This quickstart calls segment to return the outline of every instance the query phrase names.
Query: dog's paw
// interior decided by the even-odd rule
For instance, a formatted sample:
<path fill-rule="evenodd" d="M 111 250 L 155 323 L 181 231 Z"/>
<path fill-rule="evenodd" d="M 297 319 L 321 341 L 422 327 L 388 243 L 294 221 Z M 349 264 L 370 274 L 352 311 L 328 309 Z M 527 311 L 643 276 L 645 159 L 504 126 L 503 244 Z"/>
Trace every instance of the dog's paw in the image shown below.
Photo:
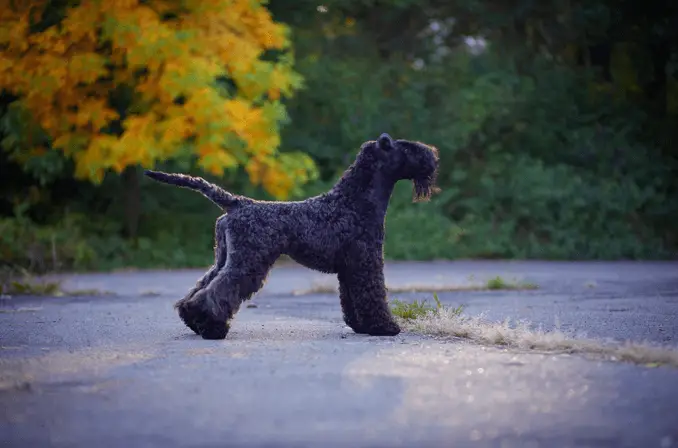
<path fill-rule="evenodd" d="M 353 325 L 347 325 L 347 327 L 351 329 L 355 334 L 368 334 L 368 333 L 365 329 L 361 327 L 356 325 L 352 326 Z"/>
<path fill-rule="evenodd" d="M 201 290 L 190 299 L 185 298 L 177 302 L 175 306 L 181 319 L 187 327 L 197 334 L 201 334 L 201 328 L 205 326 L 207 321 L 208 322 L 213 319 L 205 305 L 204 293 Z"/>
<path fill-rule="evenodd" d="M 394 322 L 389 322 L 381 325 L 374 325 L 366 329 L 365 329 L 364 333 L 373 336 L 395 336 L 399 334 L 401 330 L 398 324 Z"/>
<path fill-rule="evenodd" d="M 211 321 L 209 322 L 202 322 L 199 329 L 201 337 L 206 340 L 220 340 L 225 339 L 229 329 L 229 327 L 227 323 L 215 321 Z"/>
<path fill-rule="evenodd" d="M 344 322 L 348 327 L 352 329 L 354 333 L 359 334 L 365 334 L 367 333 L 363 327 L 359 324 L 357 323 L 357 319 L 353 316 L 351 316 L 344 314 L 343 318 Z"/>
<path fill-rule="evenodd" d="M 187 302 L 177 303 L 176 308 L 178 311 L 179 316 L 185 325 L 195 333 L 200 334 L 197 324 L 198 316 L 197 310 L 193 309 L 189 306 Z"/>

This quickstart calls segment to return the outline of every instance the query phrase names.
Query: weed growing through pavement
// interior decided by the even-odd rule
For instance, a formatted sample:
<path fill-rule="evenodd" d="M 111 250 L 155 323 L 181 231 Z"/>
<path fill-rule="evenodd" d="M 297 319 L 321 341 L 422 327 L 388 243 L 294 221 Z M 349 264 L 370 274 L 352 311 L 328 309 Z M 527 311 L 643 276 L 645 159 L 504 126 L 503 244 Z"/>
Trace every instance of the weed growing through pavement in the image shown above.
<path fill-rule="evenodd" d="M 428 315 L 441 313 L 443 310 L 451 315 L 460 316 L 463 310 L 463 304 L 453 309 L 442 304 L 438 297 L 437 293 L 433 293 L 433 297 L 435 301 L 435 306 L 428 304 L 426 299 L 420 301 L 415 299 L 413 302 L 406 302 L 396 299 L 390 300 L 392 313 L 399 318 L 407 320 L 412 320 L 424 318 Z"/>
<path fill-rule="evenodd" d="M 491 290 L 517 290 L 538 289 L 538 285 L 528 282 L 519 282 L 517 281 L 509 282 L 500 277 L 499 275 L 488 280 L 485 285 L 486 289 Z"/>

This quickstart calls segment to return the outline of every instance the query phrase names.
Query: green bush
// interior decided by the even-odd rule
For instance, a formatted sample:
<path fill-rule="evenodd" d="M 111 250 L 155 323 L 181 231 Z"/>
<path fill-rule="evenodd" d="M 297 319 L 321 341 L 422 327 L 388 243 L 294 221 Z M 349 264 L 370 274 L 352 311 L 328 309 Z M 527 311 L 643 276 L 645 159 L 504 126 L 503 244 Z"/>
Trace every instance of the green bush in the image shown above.
<path fill-rule="evenodd" d="M 89 245 L 78 224 L 78 217 L 72 216 L 65 216 L 59 226 L 39 226 L 23 215 L 18 215 L 12 218 L 0 218 L 0 252 L 3 264 L 11 266 L 18 266 L 36 272 L 44 272 L 73 267 L 83 267 L 89 265 L 97 256 L 95 250 Z"/>
<path fill-rule="evenodd" d="M 622 100 L 592 96 L 589 91 L 590 80 L 579 73 L 537 59 L 520 75 L 509 61 L 490 53 L 480 56 L 456 55 L 448 61 L 430 64 L 421 72 L 397 61 L 376 66 L 367 59 L 307 61 L 301 65 L 309 87 L 289 105 L 293 123 L 305 123 L 284 129 L 285 142 L 303 144 L 323 167 L 326 181 L 334 179 L 363 141 L 386 131 L 398 137 L 421 140 L 438 146 L 441 156 L 439 183 L 443 192 L 429 204 L 410 204 L 410 186 L 398 184 L 387 217 L 386 256 L 395 259 L 486 258 L 602 259 L 671 257 L 676 255 L 675 229 L 670 226 L 670 217 L 678 213 L 676 202 L 670 200 L 672 162 L 662 158 L 659 149 L 643 142 L 641 132 L 645 117 Z"/>

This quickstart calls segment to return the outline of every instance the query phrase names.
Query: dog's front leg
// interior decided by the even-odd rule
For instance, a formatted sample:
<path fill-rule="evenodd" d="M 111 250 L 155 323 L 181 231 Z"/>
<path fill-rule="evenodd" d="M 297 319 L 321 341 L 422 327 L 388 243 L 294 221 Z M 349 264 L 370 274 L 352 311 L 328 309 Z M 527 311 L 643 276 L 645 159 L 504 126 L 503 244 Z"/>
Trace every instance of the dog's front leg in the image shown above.
<path fill-rule="evenodd" d="M 387 303 L 385 283 L 383 269 L 383 261 L 380 251 L 376 251 L 366 243 L 356 242 L 348 253 L 346 265 L 340 272 L 340 295 L 347 324 L 357 332 L 377 336 L 393 336 L 400 333 L 400 328 L 393 318 Z"/>
<path fill-rule="evenodd" d="M 359 324 L 352 297 L 350 294 L 349 280 L 347 274 L 338 273 L 340 303 L 344 322 L 356 333 L 360 334 L 364 334 L 366 333 Z"/>

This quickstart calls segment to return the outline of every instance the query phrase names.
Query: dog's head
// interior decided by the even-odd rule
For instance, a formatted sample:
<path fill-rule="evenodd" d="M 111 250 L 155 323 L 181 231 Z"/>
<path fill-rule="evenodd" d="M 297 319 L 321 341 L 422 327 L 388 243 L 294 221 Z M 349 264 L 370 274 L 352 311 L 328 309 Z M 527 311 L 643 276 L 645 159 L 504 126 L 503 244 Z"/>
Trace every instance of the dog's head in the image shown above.
<path fill-rule="evenodd" d="M 408 179 L 413 181 L 413 198 L 414 202 L 430 200 L 431 195 L 440 191 L 435 185 L 438 169 L 439 157 L 437 148 L 419 142 L 404 140 L 394 140 L 388 134 L 384 133 L 375 141 L 368 142 L 363 145 L 363 150 L 371 153 L 372 163 L 378 164 L 378 169 L 395 181 L 402 179 Z"/>

